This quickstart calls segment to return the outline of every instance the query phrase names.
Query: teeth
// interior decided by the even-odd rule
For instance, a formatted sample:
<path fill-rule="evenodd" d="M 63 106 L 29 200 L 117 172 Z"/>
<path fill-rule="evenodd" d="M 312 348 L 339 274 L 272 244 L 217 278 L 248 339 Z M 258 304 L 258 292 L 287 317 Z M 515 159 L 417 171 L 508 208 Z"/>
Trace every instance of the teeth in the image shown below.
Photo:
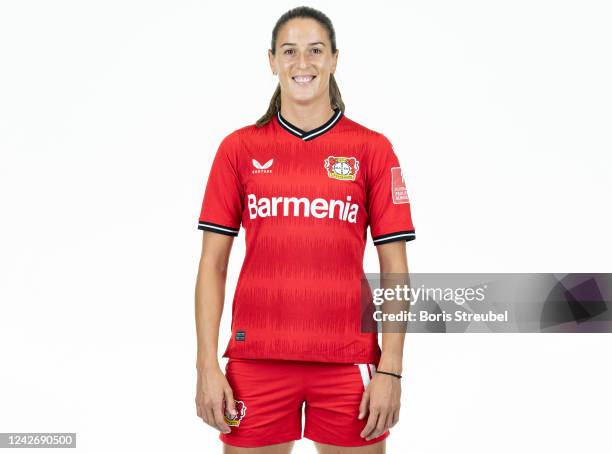
<path fill-rule="evenodd" d="M 314 77 L 315 76 L 296 76 L 293 78 L 296 82 L 301 83 L 306 83 L 311 81 Z"/>

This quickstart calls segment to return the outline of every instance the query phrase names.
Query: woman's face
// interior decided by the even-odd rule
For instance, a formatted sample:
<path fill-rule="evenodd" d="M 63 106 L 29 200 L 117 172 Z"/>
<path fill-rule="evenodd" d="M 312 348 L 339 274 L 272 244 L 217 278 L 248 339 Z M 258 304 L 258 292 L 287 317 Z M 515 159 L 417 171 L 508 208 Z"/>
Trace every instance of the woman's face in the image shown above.
<path fill-rule="evenodd" d="M 330 74 L 335 73 L 338 53 L 333 54 L 327 32 L 316 20 L 305 18 L 296 18 L 289 21 L 278 31 L 275 56 L 268 50 L 269 61 L 272 71 L 278 74 L 283 96 L 291 101 L 304 104 L 321 99 L 329 98 L 329 84 Z"/>

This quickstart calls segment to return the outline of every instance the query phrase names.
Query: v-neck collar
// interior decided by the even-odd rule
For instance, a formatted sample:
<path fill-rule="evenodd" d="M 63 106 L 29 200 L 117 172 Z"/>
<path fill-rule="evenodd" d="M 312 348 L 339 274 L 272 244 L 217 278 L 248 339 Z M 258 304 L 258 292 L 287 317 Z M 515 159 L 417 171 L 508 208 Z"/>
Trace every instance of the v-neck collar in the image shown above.
<path fill-rule="evenodd" d="M 333 128 L 334 125 L 338 123 L 344 113 L 337 107 L 334 110 L 334 115 L 326 122 L 322 125 L 309 131 L 305 131 L 292 124 L 281 115 L 279 110 L 277 113 L 276 117 L 280 126 L 288 132 L 305 141 L 311 140 L 322 135 Z"/>

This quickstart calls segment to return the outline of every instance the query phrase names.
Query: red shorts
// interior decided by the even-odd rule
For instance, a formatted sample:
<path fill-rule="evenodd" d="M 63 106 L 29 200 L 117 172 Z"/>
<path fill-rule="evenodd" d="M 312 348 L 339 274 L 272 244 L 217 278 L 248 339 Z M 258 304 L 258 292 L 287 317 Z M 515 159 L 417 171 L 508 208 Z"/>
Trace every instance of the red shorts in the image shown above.
<path fill-rule="evenodd" d="M 225 368 L 227 380 L 232 388 L 238 414 L 233 420 L 228 413 L 224 419 L 230 426 L 231 434 L 220 434 L 220 439 L 227 444 L 242 447 L 257 447 L 302 439 L 302 406 L 305 402 L 305 418 L 304 437 L 320 443 L 341 446 L 361 446 L 377 443 L 391 434 L 388 430 L 378 437 L 367 441 L 359 435 L 367 423 L 367 415 L 362 420 L 358 419 L 359 407 L 364 390 L 376 369 L 373 364 L 347 364 L 285 360 L 239 359 L 230 358 Z"/>

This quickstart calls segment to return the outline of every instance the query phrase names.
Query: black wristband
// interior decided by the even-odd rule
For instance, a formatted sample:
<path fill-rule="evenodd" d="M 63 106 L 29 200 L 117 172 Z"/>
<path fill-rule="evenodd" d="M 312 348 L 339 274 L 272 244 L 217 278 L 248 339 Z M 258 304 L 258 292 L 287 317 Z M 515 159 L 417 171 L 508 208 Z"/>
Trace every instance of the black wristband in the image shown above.
<path fill-rule="evenodd" d="M 376 370 L 376 373 L 380 373 L 393 376 L 399 379 L 403 378 L 402 377 L 401 375 L 389 372 L 382 371 L 378 370 Z"/>

